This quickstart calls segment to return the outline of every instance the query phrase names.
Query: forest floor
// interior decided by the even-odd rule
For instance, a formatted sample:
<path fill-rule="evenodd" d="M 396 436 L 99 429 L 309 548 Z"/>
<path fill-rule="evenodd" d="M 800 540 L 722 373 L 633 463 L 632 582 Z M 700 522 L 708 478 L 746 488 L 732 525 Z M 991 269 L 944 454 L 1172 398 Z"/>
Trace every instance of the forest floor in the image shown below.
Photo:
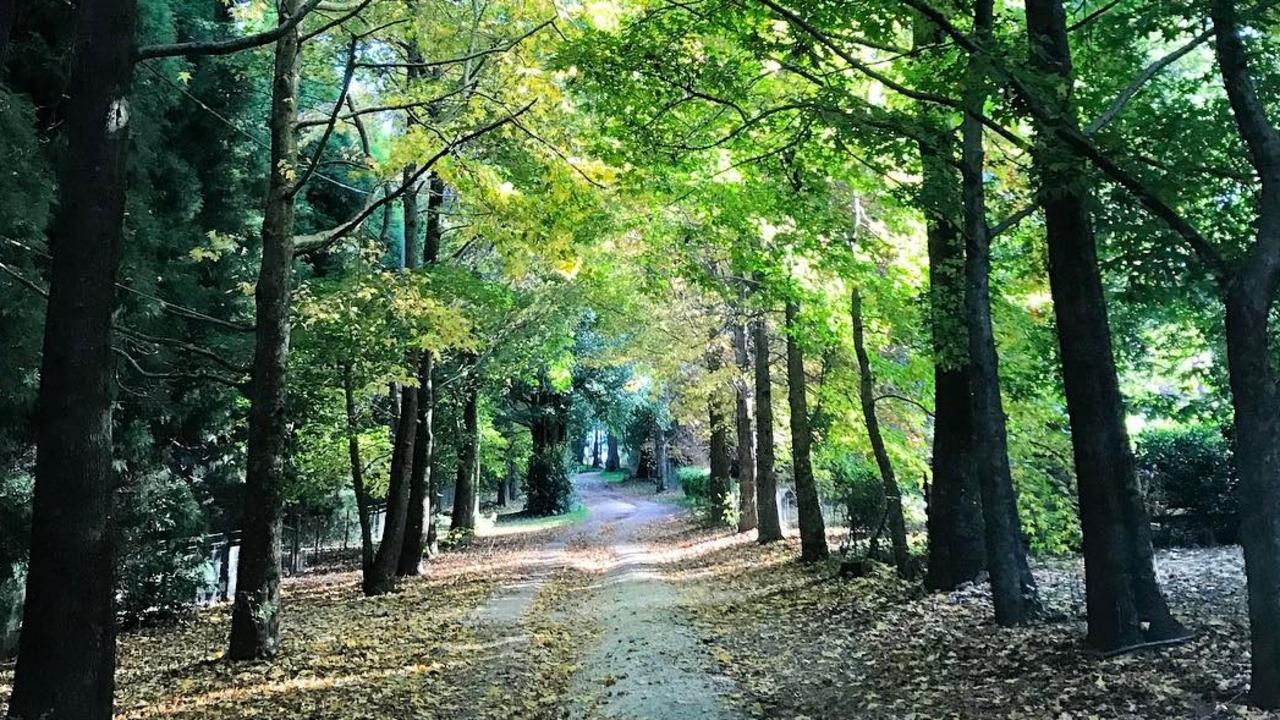
<path fill-rule="evenodd" d="M 699 527 L 671 494 L 655 498 L 651 485 L 618 484 L 593 473 L 576 478 L 584 509 L 560 521 L 502 521 L 462 550 L 433 559 L 426 577 L 406 581 L 394 596 L 362 598 L 357 572 L 319 573 L 286 580 L 283 611 L 284 650 L 272 663 L 229 664 L 221 660 L 228 624 L 228 606 L 210 609 L 179 625 L 131 631 L 121 636 L 116 711 L 119 718 L 493 719 L 650 720 L 1017 718 L 1050 719 L 1269 718 L 1240 704 L 1247 683 L 1247 627 L 1240 556 L 1234 548 L 1160 552 L 1159 571 L 1176 612 L 1197 636 L 1180 647 L 1100 659 L 1082 647 L 1083 585 L 1078 561 L 1047 561 L 1037 567 L 1047 616 L 1024 628 L 995 628 L 984 587 L 928 595 L 885 570 L 854 580 L 839 579 L 838 560 L 802 567 L 794 539 L 761 548 L 747 536 Z M 0 669 L 0 702 L 7 693 L 13 667 Z"/>

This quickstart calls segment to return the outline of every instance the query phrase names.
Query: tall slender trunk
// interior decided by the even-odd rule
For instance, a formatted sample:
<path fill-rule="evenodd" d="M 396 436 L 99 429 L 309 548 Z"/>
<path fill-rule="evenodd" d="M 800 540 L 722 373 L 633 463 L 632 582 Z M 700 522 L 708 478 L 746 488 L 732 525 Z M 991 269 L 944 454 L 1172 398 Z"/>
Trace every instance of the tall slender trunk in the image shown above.
<path fill-rule="evenodd" d="M 807 386 L 803 354 L 796 336 L 799 307 L 796 301 L 789 298 L 785 305 L 787 371 L 793 470 L 798 508 L 802 562 L 814 562 L 827 558 L 829 553 L 820 501 L 812 467 L 811 456 L 812 437 L 807 406 Z"/>
<path fill-rule="evenodd" d="M 262 257 L 255 294 L 255 346 L 251 385 L 242 536 L 228 654 L 235 661 L 275 656 L 279 646 L 279 628 L 281 556 L 281 519 L 284 485 L 284 456 L 287 442 L 286 379 L 290 329 L 290 299 L 292 272 L 295 198 L 294 177 L 299 158 L 296 132 L 299 53 L 299 34 L 295 26 L 276 41 L 272 88 L 270 174 L 262 231 Z M 280 0 L 279 9 L 281 23 L 298 11 L 299 0 Z"/>
<path fill-rule="evenodd" d="M 384 530 L 370 572 L 365 575 L 363 588 L 366 595 L 385 594 L 395 589 L 397 578 L 401 576 L 401 556 L 404 549 L 406 531 L 410 523 L 409 510 L 416 442 L 418 434 L 420 388 L 402 387 L 399 396 L 399 409 L 393 441 L 390 475 L 387 492 Z M 418 212 L 418 188 L 410 188 L 402 197 L 404 222 L 403 243 L 406 271 L 418 268 L 418 232 L 420 226 Z M 423 352 L 411 354 L 409 365 L 421 369 Z M 416 169 L 409 165 L 403 172 L 406 183 L 411 179 Z M 414 556 L 413 563 L 417 564 L 418 558 Z"/>
<path fill-rule="evenodd" d="M 730 461 L 725 414 L 718 405 L 717 399 L 713 398 L 708 403 L 708 418 L 710 430 L 709 455 L 710 470 L 708 491 L 709 515 L 711 522 L 718 525 L 725 521 L 726 502 L 729 496 L 730 470 Z"/>
<path fill-rule="evenodd" d="M 593 430 L 592 436 L 593 438 L 592 462 L 591 464 L 593 468 L 598 469 L 601 467 L 601 440 L 599 428 Z"/>
<path fill-rule="evenodd" d="M 418 370 L 418 405 L 417 432 L 414 443 L 404 538 L 396 572 L 401 577 L 417 575 L 421 572 L 422 561 L 428 549 L 427 532 L 436 510 L 431 490 L 431 468 L 434 456 L 434 408 L 435 404 L 434 381 L 434 355 L 430 352 L 422 352 Z M 428 193 L 422 259 L 422 266 L 434 266 L 438 261 L 441 232 L 441 215 L 444 196 L 443 179 L 431 172 L 428 181 Z"/>
<path fill-rule="evenodd" d="M 756 415 L 756 482 L 758 529 L 758 542 L 765 543 L 777 541 L 783 538 L 777 502 L 771 385 L 768 330 L 767 321 L 762 317 L 754 322 L 754 372 Z"/>
<path fill-rule="evenodd" d="M 961 163 L 965 245 L 965 308 L 971 376 L 970 391 L 974 439 L 971 450 L 973 471 L 978 479 L 983 503 L 984 537 L 996 623 L 1007 626 L 1023 622 L 1038 611 L 1035 583 L 1029 568 L 1008 457 L 1006 424 L 1000 389 L 998 356 L 993 331 L 990 304 L 990 252 L 984 189 L 985 153 L 981 117 L 988 94 L 984 57 L 974 52 L 970 57 L 964 100 L 966 111 L 962 125 L 962 154 Z M 994 0 L 976 0 L 974 24 L 977 43 L 989 46 L 994 16 Z"/>
<path fill-rule="evenodd" d="M 1280 388 L 1271 345 L 1274 329 L 1268 326 L 1280 280 L 1280 130 L 1270 122 L 1265 104 L 1260 100 L 1239 28 L 1234 0 L 1215 0 L 1211 7 L 1218 63 L 1238 131 L 1261 181 L 1255 242 L 1242 265 L 1223 280 L 1222 294 L 1226 305 L 1225 324 L 1229 377 L 1233 401 L 1237 468 L 1240 478 L 1241 534 L 1247 577 L 1251 633 L 1251 702 L 1264 709 L 1280 709 Z"/>
<path fill-rule="evenodd" d="M 361 534 L 361 560 L 362 576 L 367 577 L 371 573 L 374 560 L 374 545 L 372 535 L 370 502 L 365 481 L 359 443 L 359 428 L 357 416 L 352 367 L 348 365 L 344 368 L 343 383 L 345 400 L 348 449 L 352 487 L 355 498 Z"/>
<path fill-rule="evenodd" d="M 654 427 L 655 463 L 657 493 L 665 492 L 669 484 L 668 472 L 669 468 L 667 430 L 659 423 L 655 423 Z"/>
<path fill-rule="evenodd" d="M 757 527 L 755 442 L 752 420 L 752 389 L 744 375 L 750 371 L 751 361 L 747 345 L 747 330 L 744 325 L 735 323 L 732 330 L 736 363 L 740 372 L 734 381 L 735 397 L 735 423 L 739 489 L 738 532 L 747 532 Z"/>
<path fill-rule="evenodd" d="M 927 109 L 922 120 L 923 139 L 917 144 L 922 166 L 921 198 L 926 222 L 930 285 L 929 294 L 934 373 L 934 411 L 931 468 L 932 479 L 927 496 L 928 561 L 925 582 L 931 589 L 948 590 L 976 579 L 987 566 L 980 489 L 970 461 L 973 429 L 969 396 L 970 369 L 965 311 L 964 245 L 959 224 L 961 179 L 955 168 L 955 137 L 946 114 Z M 946 37 L 936 26 L 922 18 L 915 19 L 915 46 L 935 45 Z"/>
<path fill-rule="evenodd" d="M 912 574 L 903 513 L 901 492 L 881 434 L 875 408 L 874 379 L 866 349 L 861 297 L 858 288 L 854 287 L 851 292 L 851 318 L 854 346 L 859 369 L 859 388 L 860 402 L 869 439 L 881 477 L 885 496 L 885 517 L 892 545 L 894 562 L 899 574 L 905 577 Z"/>
<path fill-rule="evenodd" d="M 478 421 L 478 380 L 469 375 L 466 381 L 463 414 L 463 431 L 458 458 L 458 469 L 451 520 L 451 530 L 465 529 L 475 531 L 478 509 L 478 444 L 479 440 Z M 470 372 L 475 373 L 477 368 L 472 364 Z"/>
<path fill-rule="evenodd" d="M 26 596 L 9 717 L 57 720 L 108 720 L 112 718 L 115 658 L 112 433 L 112 381 L 111 318 L 115 303 L 114 285 L 119 262 L 124 211 L 129 111 L 128 101 L 136 11 L 134 0 L 103 0 L 82 5 L 77 18 L 77 53 L 71 69 L 65 159 L 59 173 L 60 198 L 49 237 L 52 260 L 38 400 L 36 475 Z"/>
<path fill-rule="evenodd" d="M 606 437 L 606 459 L 605 470 L 609 472 L 613 472 L 620 469 L 620 460 L 617 436 L 612 431 L 608 431 Z"/>
<path fill-rule="evenodd" d="M 1115 649 L 1142 641 L 1178 637 L 1186 632 L 1169 612 L 1154 573 L 1149 521 L 1135 475 L 1118 383 L 1086 189 L 1087 177 L 1081 160 L 1054 138 L 1053 128 L 1042 128 L 1033 154 L 1040 179 L 1039 201 L 1044 211 L 1048 249 L 1048 264 L 1076 468 L 1086 570 L 1086 596 L 1090 644 L 1103 649 Z M 1027 0 L 1026 11 L 1032 67 L 1058 80 L 1059 93 L 1048 101 L 1060 123 L 1076 124 L 1072 97 L 1073 73 L 1062 0 Z M 1141 622 L 1151 623 L 1145 634 Z"/>

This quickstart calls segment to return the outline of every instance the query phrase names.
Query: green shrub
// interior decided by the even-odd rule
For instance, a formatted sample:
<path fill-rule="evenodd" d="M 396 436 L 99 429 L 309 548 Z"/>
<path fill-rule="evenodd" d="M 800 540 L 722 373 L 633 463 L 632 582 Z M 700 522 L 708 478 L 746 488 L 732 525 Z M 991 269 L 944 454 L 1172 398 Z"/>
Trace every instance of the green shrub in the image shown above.
<path fill-rule="evenodd" d="M 1168 542 L 1222 543 L 1235 541 L 1238 528 L 1238 500 L 1236 490 L 1237 481 L 1230 444 L 1216 428 L 1202 424 L 1169 429 L 1149 430 L 1139 435 L 1136 456 L 1137 469 L 1146 491 L 1146 499 L 1152 515 L 1163 527 L 1158 539 Z"/>
<path fill-rule="evenodd" d="M 203 529 L 203 513 L 188 484 L 165 470 L 141 476 L 123 491 L 119 500 L 120 551 L 117 584 L 117 613 L 124 626 L 172 619 L 191 610 L 200 587 L 204 584 L 206 554 L 198 541 Z"/>
<path fill-rule="evenodd" d="M 823 468 L 830 477 L 835 496 L 844 506 L 850 530 L 849 543 L 855 546 L 858 540 L 869 541 L 883 520 L 885 509 L 885 496 L 878 470 L 872 462 L 864 457 L 850 453 L 824 460 Z"/>
<path fill-rule="evenodd" d="M 677 470 L 677 478 L 684 495 L 694 501 L 705 503 L 709 496 L 710 472 L 708 468 L 694 467 L 682 467 Z"/>

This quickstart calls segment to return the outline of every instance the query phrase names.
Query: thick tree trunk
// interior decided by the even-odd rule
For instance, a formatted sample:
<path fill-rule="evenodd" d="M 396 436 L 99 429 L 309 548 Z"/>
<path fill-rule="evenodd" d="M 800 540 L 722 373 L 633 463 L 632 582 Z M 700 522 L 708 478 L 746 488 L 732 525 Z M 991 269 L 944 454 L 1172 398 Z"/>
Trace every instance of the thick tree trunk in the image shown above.
<path fill-rule="evenodd" d="M 861 298 L 859 290 L 855 287 L 851 292 L 851 318 L 854 346 L 859 369 L 859 388 L 860 402 L 872 450 L 880 473 L 885 495 L 885 520 L 891 541 L 894 561 L 899 574 L 905 577 L 910 576 L 911 568 L 903 512 L 901 492 L 881 434 L 875 408 L 874 379 L 865 345 Z"/>
<path fill-rule="evenodd" d="M 607 449 L 605 469 L 608 472 L 615 472 L 621 468 L 617 436 L 611 431 L 606 434 L 606 443 Z"/>
<path fill-rule="evenodd" d="M 497 505 L 500 507 L 505 507 L 508 503 L 507 489 L 508 485 L 506 476 L 498 480 L 497 485 Z M 508 470 L 510 469 L 508 465 Z"/>
<path fill-rule="evenodd" d="M 1233 403 L 1237 469 L 1240 478 L 1241 534 L 1247 577 L 1251 633 L 1251 701 L 1262 709 L 1280 709 L 1280 388 L 1270 343 L 1275 329 L 1268 327 L 1280 278 L 1280 131 L 1270 122 L 1265 104 L 1259 98 L 1239 29 L 1234 0 L 1215 0 L 1211 7 L 1218 63 L 1238 131 L 1262 184 L 1258 198 L 1257 239 L 1242 265 L 1224 282 L 1226 346 Z"/>
<path fill-rule="evenodd" d="M 1086 177 L 1082 163 L 1070 150 L 1055 142 L 1053 128 L 1043 128 L 1034 153 L 1040 180 L 1039 200 L 1045 215 L 1049 270 L 1076 469 L 1086 568 L 1086 595 L 1090 644 L 1108 651 L 1140 642 L 1182 636 L 1186 632 L 1170 613 L 1155 578 L 1147 513 L 1135 475 L 1113 355 L 1109 327 L 1086 192 Z M 1073 74 L 1062 0 L 1027 0 L 1026 9 L 1031 58 L 1035 69 L 1058 78 L 1062 93 L 1050 100 L 1061 122 L 1074 124 L 1075 110 L 1071 97 Z M 1142 621 L 1151 623 L 1145 634 Z"/>
<path fill-rule="evenodd" d="M 571 489 L 564 462 L 567 428 L 568 402 L 565 397 L 550 391 L 540 390 L 533 393 L 530 429 L 532 444 L 532 450 L 526 475 L 526 513 L 535 516 L 546 516 L 567 512 Z"/>
<path fill-rule="evenodd" d="M 348 448 L 352 485 L 356 503 L 361 533 L 361 558 L 362 577 L 367 577 L 371 574 L 374 560 L 374 545 L 372 536 L 370 500 L 364 478 L 363 465 L 359 444 L 359 431 L 354 390 L 354 383 L 351 366 L 347 366 L 344 370 L 343 378 L 345 399 Z"/>
<path fill-rule="evenodd" d="M 248 660 L 275 656 L 279 646 L 279 627 L 281 556 L 281 517 L 285 479 L 284 468 L 287 436 L 286 377 L 289 344 L 295 198 L 294 178 L 299 156 L 296 136 L 299 42 L 296 26 L 276 41 L 272 87 L 270 177 L 262 230 L 262 259 L 256 287 L 255 348 L 251 384 L 244 510 L 242 516 L 242 538 L 228 654 L 231 660 Z M 298 11 L 299 0 L 281 0 L 279 7 L 281 23 Z"/>
<path fill-rule="evenodd" d="M 476 378 L 469 376 L 465 381 L 465 398 L 463 412 L 463 432 L 458 457 L 458 468 L 451 519 L 451 530 L 463 529 L 472 531 L 476 529 L 479 497 L 478 488 L 479 473 L 478 454 L 479 435 L 478 422 L 478 383 Z M 470 373 L 476 372 L 475 366 L 471 365 Z"/>
<path fill-rule="evenodd" d="M 799 516 L 802 562 L 814 562 L 827 558 L 829 553 L 820 501 L 812 467 L 811 456 L 812 437 L 807 406 L 807 386 L 803 354 L 796 337 L 798 309 L 796 301 L 788 299 L 785 306 L 787 370 L 793 469 Z"/>
<path fill-rule="evenodd" d="M 768 329 L 766 320 L 762 317 L 754 322 L 754 372 L 756 412 L 756 480 L 758 531 L 758 542 L 765 544 L 783 539 L 776 495 L 776 485 L 772 405 Z"/>
<path fill-rule="evenodd" d="M 49 238 L 52 259 L 39 390 L 36 471 L 26 594 L 9 718 L 58 720 L 108 720 L 112 717 L 115 657 L 112 434 L 112 375 L 111 329 L 124 214 L 130 82 L 136 9 L 133 0 L 103 0 L 82 5 L 77 18 L 77 53 L 71 69 L 65 162 L 59 173 L 60 197 Z"/>
<path fill-rule="evenodd" d="M 738 532 L 746 532 L 757 527 L 755 441 L 752 422 L 752 388 L 744 376 L 751 370 L 751 362 L 747 346 L 746 327 L 736 323 L 733 328 L 735 359 L 740 373 L 734 382 L 735 396 L 735 422 L 739 491 Z"/>
<path fill-rule="evenodd" d="M 989 279 L 990 255 L 984 184 L 985 156 L 981 117 L 988 94 L 983 58 L 970 57 L 964 102 L 967 110 L 962 124 L 962 193 L 964 209 L 965 260 L 965 312 L 967 320 L 973 431 L 972 468 L 978 479 L 982 498 L 987 563 L 996 621 L 1003 626 L 1021 623 L 1038 611 L 1035 583 L 1028 564 L 1009 463 L 1005 419 L 1000 389 L 998 356 L 992 326 Z M 974 25 L 978 42 L 985 46 L 990 42 L 993 19 L 993 0 L 976 0 Z"/>
<path fill-rule="evenodd" d="M 1251 702 L 1263 708 L 1280 709 L 1280 399 L 1277 395 L 1277 377 L 1271 362 L 1270 339 L 1267 324 L 1274 287 L 1266 297 L 1254 297 L 1241 283 L 1227 293 L 1226 330 L 1229 371 L 1235 417 L 1236 461 L 1240 478 L 1241 536 L 1247 574 L 1251 635 Z"/>
<path fill-rule="evenodd" d="M 975 579 L 987 567 L 980 491 L 970 460 L 973 429 L 969 396 L 970 371 L 965 310 L 964 246 L 959 225 L 961 179 L 956 170 L 954 133 L 947 127 L 948 117 L 936 111 L 928 111 L 922 122 L 926 139 L 918 143 L 922 169 L 922 198 L 927 231 L 930 283 L 930 319 L 934 366 L 934 415 L 931 465 L 932 481 L 927 499 L 928 561 L 925 584 L 932 589 L 948 590 Z M 940 42 L 945 37 L 932 23 L 916 18 L 915 44 L 922 47 Z"/>
<path fill-rule="evenodd" d="M 729 497 L 730 471 L 731 462 L 729 453 L 725 413 L 720 409 L 716 399 L 712 398 L 708 403 L 708 418 L 710 430 L 709 455 L 710 471 L 708 491 L 709 511 L 709 519 L 716 525 L 722 524 L 725 520 L 726 505 Z"/>
<path fill-rule="evenodd" d="M 402 577 L 420 574 L 424 558 L 427 553 L 427 532 L 436 509 L 431 490 L 431 469 L 434 457 L 434 355 L 430 352 L 423 352 L 420 359 L 419 372 L 417 432 L 414 443 L 404 539 L 397 567 L 397 574 Z M 423 266 L 434 266 L 438 260 L 444 192 L 443 182 L 434 172 L 428 178 L 428 192 L 422 262 Z"/>
<path fill-rule="evenodd" d="M 383 532 L 370 573 L 366 573 L 363 585 L 364 593 L 370 596 L 388 593 L 395 589 L 397 578 L 401 576 L 401 557 L 405 544 L 406 531 L 410 524 L 409 509 L 418 434 L 420 388 L 402 387 L 399 396 L 399 410 L 394 435 Z M 415 269 L 418 265 L 418 240 L 419 222 L 417 188 L 412 188 L 402 196 L 404 222 L 403 235 L 406 269 Z M 414 354 L 410 360 L 410 367 L 422 368 L 422 355 Z M 409 166 L 404 169 L 404 177 L 407 182 L 414 175 L 415 167 Z M 412 560 L 415 566 L 420 559 L 416 555 Z"/>

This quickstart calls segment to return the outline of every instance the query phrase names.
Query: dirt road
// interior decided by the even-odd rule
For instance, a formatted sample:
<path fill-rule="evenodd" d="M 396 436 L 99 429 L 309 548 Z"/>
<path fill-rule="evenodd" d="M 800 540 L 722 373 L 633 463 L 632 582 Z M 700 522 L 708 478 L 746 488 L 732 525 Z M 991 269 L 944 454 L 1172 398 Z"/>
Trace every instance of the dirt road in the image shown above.
<path fill-rule="evenodd" d="M 662 548 L 648 541 L 645 533 L 655 523 L 676 518 L 685 511 L 672 504 L 647 498 L 643 494 L 607 485 L 596 472 L 574 478 L 581 500 L 588 510 L 588 519 L 538 551 L 524 579 L 501 592 L 475 614 L 476 622 L 505 637 L 508 643 L 516 643 L 540 592 L 555 573 L 571 567 L 591 574 L 591 580 L 565 621 L 594 624 L 594 643 L 577 650 L 577 667 L 560 710 L 575 720 L 602 718 L 628 720 L 737 720 L 745 716 L 734 707 L 738 696 L 733 681 L 715 672 L 716 661 L 688 626 L 679 608 L 680 590 L 664 576 Z"/>

